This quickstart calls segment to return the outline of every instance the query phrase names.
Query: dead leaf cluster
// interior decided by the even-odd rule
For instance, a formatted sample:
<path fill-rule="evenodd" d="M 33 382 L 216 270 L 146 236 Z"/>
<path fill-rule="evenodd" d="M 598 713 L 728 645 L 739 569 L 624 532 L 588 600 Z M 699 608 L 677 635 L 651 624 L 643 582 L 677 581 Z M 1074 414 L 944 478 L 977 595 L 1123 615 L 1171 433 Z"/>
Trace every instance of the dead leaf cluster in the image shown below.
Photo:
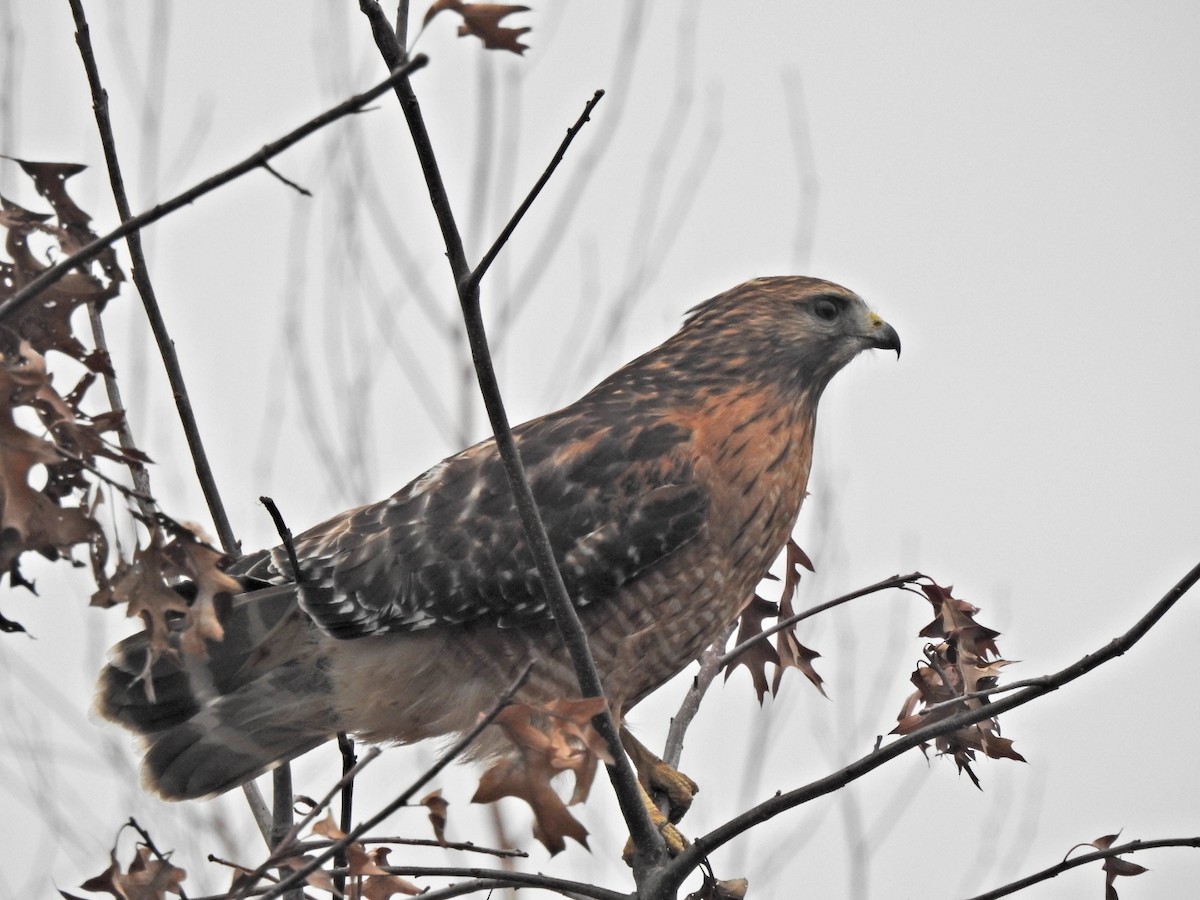
<path fill-rule="evenodd" d="M 950 718 L 966 710 L 980 709 L 988 704 L 987 697 L 975 697 L 953 702 L 957 698 L 994 688 L 998 684 L 1000 671 L 1011 662 L 1001 658 L 995 642 L 998 632 L 980 624 L 973 618 L 980 612 L 976 606 L 952 596 L 952 588 L 930 583 L 921 585 L 921 589 L 933 608 L 935 617 L 919 634 L 934 641 L 925 647 L 925 661 L 915 669 L 910 678 L 916 689 L 905 701 L 892 734 L 908 734 L 925 725 Z M 959 770 L 965 772 L 978 788 L 981 783 L 970 766 L 980 751 L 989 757 L 1026 761 L 1013 749 L 1011 740 L 1001 737 L 998 720 L 991 718 L 936 738 L 936 752 L 953 758 Z"/>
<path fill-rule="evenodd" d="M 178 635 L 176 648 L 203 656 L 205 641 L 221 639 L 221 607 L 239 585 L 222 571 L 223 554 L 209 546 L 194 532 L 159 513 L 152 521 L 138 511 L 130 511 L 151 533 L 149 546 L 136 548 L 130 559 L 119 559 L 109 574 L 109 541 L 96 515 L 104 487 L 153 506 L 153 499 L 139 495 L 99 470 L 101 461 L 127 466 L 144 466 L 150 459 L 135 447 L 120 444 L 112 435 L 125 424 L 123 410 L 87 413 L 83 402 L 98 375 L 114 377 L 107 353 L 87 349 L 73 331 L 73 313 L 88 303 L 98 312 L 118 293 L 125 277 L 110 246 L 89 266 L 75 270 L 9 314 L 0 324 L 0 573 L 8 572 L 10 584 L 34 587 L 21 576 L 18 559 L 28 550 L 52 559 L 71 558 L 73 548 L 87 544 L 97 586 L 92 605 L 107 607 L 125 603 L 129 614 L 143 619 L 151 639 L 147 667 L 169 646 L 172 630 Z M 68 193 L 68 180 L 85 169 L 82 165 L 15 160 L 53 210 L 52 214 L 35 213 L 0 196 L 0 228 L 4 229 L 6 260 L 0 258 L 0 303 L 48 270 L 56 253 L 69 255 L 96 239 L 88 216 Z M 50 351 L 60 352 L 84 366 L 84 374 L 66 394 L 59 392 L 46 362 Z M 44 261 L 30 244 L 35 237 L 49 244 Z M 21 630 L 19 625 L 0 618 L 2 630 Z M 38 472 L 44 472 L 44 485 L 35 488 Z"/>
<path fill-rule="evenodd" d="M 118 292 L 124 276 L 110 247 L 89 268 L 76 270 L 6 316 L 0 324 L 0 572 L 8 572 L 10 584 L 33 588 L 21 575 L 17 562 L 25 551 L 35 551 L 51 559 L 69 557 L 73 546 L 91 542 L 94 555 L 104 556 L 101 532 L 90 510 L 88 495 L 99 457 L 125 464 L 146 461 L 141 452 L 121 448 L 107 436 L 122 425 L 124 415 L 119 409 L 90 416 L 83 408 L 83 400 L 98 373 L 112 373 L 107 354 L 85 348 L 72 332 L 72 313 L 87 303 L 99 310 Z M 77 206 L 67 192 L 66 181 L 84 168 L 78 165 L 14 160 L 32 180 L 36 191 L 50 203 L 53 214 L 38 214 L 0 196 L 0 228 L 4 230 L 6 259 L 0 259 L 0 302 L 5 301 L 52 266 L 52 258 L 41 259 L 30 243 L 36 236 L 48 240 L 47 256 L 70 254 L 95 238 L 88 215 Z M 50 351 L 60 352 L 85 366 L 85 374 L 65 396 L 56 389 L 45 360 Z M 46 475 L 42 487 L 33 487 L 37 467 Z M 19 413 L 27 407 L 34 415 Z"/>

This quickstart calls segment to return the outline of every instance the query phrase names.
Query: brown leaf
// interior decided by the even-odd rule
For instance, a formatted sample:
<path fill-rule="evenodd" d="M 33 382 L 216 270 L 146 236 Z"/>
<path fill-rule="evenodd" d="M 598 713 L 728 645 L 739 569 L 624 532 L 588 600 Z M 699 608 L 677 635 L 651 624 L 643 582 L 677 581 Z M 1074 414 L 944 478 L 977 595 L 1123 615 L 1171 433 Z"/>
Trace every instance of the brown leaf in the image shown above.
<path fill-rule="evenodd" d="M 167 892 L 179 894 L 181 883 L 186 879 L 186 871 L 172 865 L 166 861 L 155 858 L 147 847 L 139 847 L 127 873 L 123 875 L 114 876 L 114 882 L 120 891 L 120 896 L 126 900 L 162 900 Z"/>
<path fill-rule="evenodd" d="M 794 667 L 800 670 L 823 696 L 828 697 L 823 687 L 823 680 L 812 665 L 812 661 L 820 656 L 818 652 L 811 650 L 799 642 L 795 635 L 795 625 L 782 629 L 777 636 L 777 649 L 779 664 L 772 683 L 772 693 L 777 696 L 781 683 L 783 670 L 788 667 Z M 779 609 L 779 619 L 787 619 L 795 614 L 792 602 L 801 579 L 800 566 L 815 572 L 812 562 L 799 546 L 789 537 L 786 550 L 786 568 Z"/>
<path fill-rule="evenodd" d="M 743 900 L 746 896 L 748 888 L 748 881 L 743 878 L 727 880 L 719 880 L 706 876 L 703 886 L 697 891 L 689 894 L 686 900 Z"/>
<path fill-rule="evenodd" d="M 305 876 L 306 883 L 320 890 L 324 890 L 336 895 L 337 891 L 331 875 L 325 870 L 319 868 Z M 278 861 L 278 867 L 294 872 L 298 871 L 313 861 L 316 857 L 310 856 L 294 856 Z"/>
<path fill-rule="evenodd" d="M 1148 869 L 1138 864 L 1116 857 L 1110 857 L 1104 861 L 1104 870 L 1110 873 L 1113 877 L 1120 876 L 1133 876 L 1145 873 Z"/>
<path fill-rule="evenodd" d="M 122 871 L 114 856 L 108 868 L 99 875 L 89 879 L 80 886 L 83 890 L 107 893 L 120 900 L 163 900 L 167 892 L 181 894 L 180 885 L 186 878 L 186 871 L 154 856 L 147 847 L 139 845 L 127 871 Z M 69 900 L 79 900 L 61 891 L 61 895 Z"/>
<path fill-rule="evenodd" d="M 726 682 L 737 667 L 744 666 L 749 670 L 757 697 L 761 705 L 768 687 L 766 668 L 767 663 L 779 666 L 779 654 L 766 638 L 756 642 L 737 655 L 726 668 L 725 677 Z M 778 616 L 780 607 L 755 594 L 742 610 L 735 645 L 739 645 L 762 633 L 764 629 L 762 623 L 764 618 Z"/>
<path fill-rule="evenodd" d="M 534 835 L 553 855 L 565 849 L 565 839 L 570 837 L 586 847 L 587 830 L 573 817 L 551 783 L 555 776 L 569 769 L 575 775 L 575 787 L 571 799 L 572 805 L 586 799 L 600 759 L 608 761 L 607 751 L 589 721 L 606 707 L 602 697 L 582 700 L 557 700 L 540 707 L 518 704 L 509 705 L 496 717 L 495 724 L 502 728 L 514 748 L 484 773 L 471 802 L 492 802 L 504 796 L 519 797 L 531 807 L 535 818 Z"/>
<path fill-rule="evenodd" d="M 508 50 L 521 56 L 528 47 L 518 40 L 530 31 L 530 27 L 510 28 L 499 25 L 500 20 L 513 13 L 528 11 L 528 6 L 490 3 L 465 3 L 460 0 L 436 0 L 426 12 L 423 22 L 423 28 L 440 12 L 448 10 L 458 13 L 463 18 L 463 24 L 459 26 L 458 33 L 460 37 L 472 34 L 480 38 L 487 49 Z"/>
<path fill-rule="evenodd" d="M 209 640 L 220 641 L 225 636 L 221 622 L 228 610 L 234 595 L 242 591 L 239 583 L 221 569 L 226 559 L 225 554 L 208 545 L 193 528 L 175 529 L 175 537 L 165 549 L 165 553 L 185 575 L 191 579 L 196 588 L 196 595 L 188 607 L 180 641 L 181 649 L 186 653 L 200 657 L 208 655 L 204 642 Z"/>
<path fill-rule="evenodd" d="M 334 820 L 331 812 L 327 812 L 326 816 L 312 825 L 311 829 L 311 833 L 315 835 L 319 835 L 328 839 L 336 841 L 344 837 L 345 833 L 340 829 Z"/>
<path fill-rule="evenodd" d="M 447 820 L 448 801 L 445 800 L 440 789 L 436 789 L 428 794 L 420 801 L 429 811 L 428 815 L 436 838 L 439 844 L 445 845 L 446 841 L 444 832 Z"/>

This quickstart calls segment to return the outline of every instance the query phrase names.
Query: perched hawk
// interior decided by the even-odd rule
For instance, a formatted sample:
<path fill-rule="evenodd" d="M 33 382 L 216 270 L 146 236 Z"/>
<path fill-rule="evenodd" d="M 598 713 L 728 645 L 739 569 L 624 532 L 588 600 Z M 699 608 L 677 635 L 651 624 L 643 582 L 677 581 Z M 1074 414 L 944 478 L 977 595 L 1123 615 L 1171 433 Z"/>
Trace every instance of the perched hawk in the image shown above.
<path fill-rule="evenodd" d="M 580 696 L 576 677 L 549 611 L 492 438 L 446 459 L 385 500 L 342 513 L 294 540 L 305 586 L 298 591 L 283 547 L 246 558 L 233 569 L 246 589 L 234 605 L 223 643 L 209 643 L 209 657 L 165 653 L 151 666 L 152 692 L 142 682 L 148 651 L 142 635 L 119 644 L 99 681 L 99 711 L 145 738 L 144 781 L 165 798 L 197 798 L 228 790 L 346 730 L 372 741 L 412 742 L 469 729 L 530 659 L 537 662 L 518 699 L 533 704 Z M 751 280 L 692 309 L 679 333 L 615 372 L 574 404 L 518 426 L 514 432 L 564 580 L 586 630 L 605 691 L 618 713 L 627 710 L 688 665 L 737 616 L 790 534 L 806 491 L 818 401 L 829 380 L 864 348 L 900 349 L 899 335 L 853 292 L 824 280 L 787 276 Z M 501 734 L 486 739 L 475 755 L 502 753 Z"/>

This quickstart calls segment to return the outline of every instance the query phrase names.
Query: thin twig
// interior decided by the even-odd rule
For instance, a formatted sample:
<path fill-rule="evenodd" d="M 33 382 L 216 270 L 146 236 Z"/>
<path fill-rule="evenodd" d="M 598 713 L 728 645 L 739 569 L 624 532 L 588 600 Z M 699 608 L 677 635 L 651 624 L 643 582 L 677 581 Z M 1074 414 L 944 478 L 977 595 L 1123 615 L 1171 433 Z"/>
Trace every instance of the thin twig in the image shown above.
<path fill-rule="evenodd" d="M 323 127 L 349 114 L 356 112 L 428 63 L 426 55 L 418 54 L 369 90 L 354 96 L 322 113 L 280 138 L 266 145 L 240 162 L 214 175 L 170 199 L 125 221 L 118 227 L 88 244 L 41 274 L 0 305 L 0 319 L 9 316 L 48 286 L 55 283 L 75 268 L 93 259 L 107 247 L 129 234 L 137 231 L 243 175 L 258 168 L 266 162 Z"/>
<path fill-rule="evenodd" d="M 306 579 L 301 571 L 294 545 L 292 533 L 282 516 L 274 500 L 270 497 L 264 495 L 259 497 L 260 502 L 267 510 L 273 522 L 280 540 L 284 547 L 292 572 L 292 579 L 298 587 L 302 587 Z"/>
<path fill-rule="evenodd" d="M 700 657 L 700 668 L 684 698 L 677 713 L 671 720 L 663 754 L 663 761 L 675 768 L 679 766 L 686 732 L 698 711 L 703 697 L 723 667 L 723 659 L 722 652 L 736 624 L 736 621 L 730 623 L 722 634 Z"/>
<path fill-rule="evenodd" d="M 359 842 L 363 844 L 395 844 L 399 845 L 428 847 L 478 853 L 504 858 L 529 858 L 529 853 L 520 849 L 488 848 L 471 842 L 454 842 L 423 838 L 412 838 L 397 836 L 362 837 Z M 299 852 L 304 853 L 328 847 L 334 843 L 333 839 L 307 840 L 297 847 Z"/>
<path fill-rule="evenodd" d="M 461 292 L 468 293 L 476 290 L 483 276 L 488 270 L 515 230 L 517 226 L 537 198 L 564 157 L 567 150 L 575 137 L 588 121 L 593 110 L 606 93 L 602 90 L 596 90 L 576 122 L 569 128 L 558 149 L 538 180 L 501 231 L 499 235 L 469 276 L 467 283 L 459 288 Z"/>
<path fill-rule="evenodd" d="M 125 824 L 137 831 L 144 844 L 154 855 L 161 862 L 170 864 L 169 856 L 163 853 L 157 846 L 150 834 L 131 816 Z M 182 887 L 177 887 L 172 890 L 177 893 L 181 900 L 188 900 L 188 897 Z"/>
<path fill-rule="evenodd" d="M 1143 850 L 1168 847 L 1189 847 L 1200 848 L 1200 837 L 1189 837 L 1131 841 L 1125 844 L 1068 859 L 1026 877 L 970 898 L 968 900 L 994 900 L 1017 892 L 1034 884 L 1046 881 L 1073 868 L 1097 861 Z"/>
<path fill-rule="evenodd" d="M 270 853 L 267 859 L 249 874 L 247 883 L 252 885 L 267 875 L 267 870 L 275 866 L 284 859 L 303 852 L 302 846 L 297 841 L 300 832 L 310 824 L 331 802 L 334 796 L 357 776 L 362 769 L 380 755 L 380 749 L 374 746 L 355 767 L 344 773 L 340 780 L 297 822 L 284 834 L 270 843 Z M 324 846 L 332 846 L 335 842 L 330 840 Z"/>
<path fill-rule="evenodd" d="M 620 893 L 588 883 L 576 882 L 535 873 L 517 872 L 476 868 L 399 866 L 381 866 L 386 873 L 410 877 L 466 876 L 475 879 L 487 879 L 495 882 L 494 886 L 515 888 L 528 887 L 540 887 L 561 893 L 568 891 L 577 896 L 592 898 L 596 900 L 630 900 L 628 893 Z M 436 900 L 462 895 L 468 891 L 462 890 L 460 885 L 450 885 L 445 888 L 425 892 L 419 895 L 427 900 Z M 471 890 L 481 890 L 477 887 Z"/>
<path fill-rule="evenodd" d="M 927 716 L 943 709 L 959 705 L 968 700 L 979 699 L 1028 687 L 1047 687 L 1047 676 L 1040 676 L 994 686 L 989 688 L 962 694 L 924 707 L 918 711 L 918 715 Z"/>
<path fill-rule="evenodd" d="M 797 806 L 840 789 L 907 751 L 938 737 L 1001 714 L 1030 702 L 1079 678 L 1101 665 L 1123 654 L 1136 644 L 1200 578 L 1199 562 L 1124 634 L 1069 666 L 1041 679 L 1035 684 L 980 707 L 920 728 L 885 745 L 834 773 L 797 789 L 780 793 L 740 814 L 707 834 L 695 839 L 691 847 L 669 862 L 651 891 L 644 892 L 643 900 L 669 900 L 683 881 L 714 850 L 751 828 Z"/>
<path fill-rule="evenodd" d="M 510 487 L 553 618 L 573 663 L 583 697 L 605 696 L 583 628 L 562 580 L 537 505 L 533 498 L 505 410 L 491 358 L 481 312 L 478 285 L 467 262 L 461 237 L 417 99 L 407 79 L 401 79 L 395 86 L 426 181 L 428 193 L 441 230 L 458 295 L 481 392 Z M 635 860 L 635 876 L 639 875 L 644 864 L 652 868 L 665 860 L 666 852 L 662 837 L 652 824 L 643 802 L 633 767 L 622 748 L 613 712 L 606 707 L 592 722 L 609 749 L 614 762 L 607 767 L 624 818 L 639 852 Z M 403 49 L 376 0 L 359 0 L 360 10 L 368 17 L 376 43 L 386 64 L 393 69 L 402 61 Z"/>
<path fill-rule="evenodd" d="M 412 785 L 373 816 L 348 832 L 325 851 L 281 881 L 265 894 L 265 898 L 273 898 L 302 883 L 307 876 L 400 808 L 405 807 L 417 792 L 456 758 L 462 754 L 479 735 L 511 701 L 526 680 L 532 667 L 531 662 L 522 669 L 518 676 L 500 696 L 492 707 L 470 730 L 465 733 L 428 769 Z M 252 885 L 248 882 L 238 894 L 238 899 L 247 896 Z"/>
<path fill-rule="evenodd" d="M 127 452 L 124 460 L 133 484 L 132 490 L 113 481 L 108 482 L 120 489 L 124 495 L 133 499 L 146 520 L 153 520 L 154 502 L 148 468 L 131 453 Z M 110 409 L 122 413 L 117 429 L 118 443 L 126 451 L 138 451 L 128 417 L 124 415 L 125 409 L 118 380 L 106 371 L 102 376 Z M 87 308 L 95 349 L 105 355 L 111 368 L 112 363 L 102 318 L 94 303 L 88 303 Z M 161 541 L 161 532 L 154 528 L 150 537 L 156 542 Z"/>
<path fill-rule="evenodd" d="M 907 575 L 896 575 L 838 597 L 780 620 L 770 627 L 737 645 L 725 653 L 720 660 L 720 666 L 725 667 L 752 646 L 805 619 L 860 597 L 881 591 L 916 583 L 928 577 L 919 572 L 914 572 Z"/>
<path fill-rule="evenodd" d="M 90 30 L 80 0 L 69 0 L 76 27 L 76 40 L 85 70 L 93 103 L 93 108 L 118 213 L 123 221 L 129 217 L 128 203 L 115 145 L 115 138 L 109 114 L 107 93 L 102 85 L 90 37 Z M 135 234 L 126 239 L 133 264 L 133 280 L 145 307 L 153 329 L 155 320 L 150 311 L 156 304 L 140 242 Z M 126 461 L 136 492 L 147 497 L 152 495 L 148 470 L 141 461 L 129 455 Z M 100 314 L 93 304 L 89 304 L 89 316 L 97 349 L 107 353 L 107 344 Z M 104 381 L 111 408 L 124 412 L 118 383 L 112 375 L 105 373 Z M 118 441 L 127 450 L 136 448 L 128 418 L 123 415 L 118 431 Z M 153 500 L 136 497 L 137 506 L 148 520 L 153 518 Z M 161 532 L 151 524 L 151 538 L 156 543 L 162 540 Z M 214 522 L 220 521 L 214 514 Z"/>

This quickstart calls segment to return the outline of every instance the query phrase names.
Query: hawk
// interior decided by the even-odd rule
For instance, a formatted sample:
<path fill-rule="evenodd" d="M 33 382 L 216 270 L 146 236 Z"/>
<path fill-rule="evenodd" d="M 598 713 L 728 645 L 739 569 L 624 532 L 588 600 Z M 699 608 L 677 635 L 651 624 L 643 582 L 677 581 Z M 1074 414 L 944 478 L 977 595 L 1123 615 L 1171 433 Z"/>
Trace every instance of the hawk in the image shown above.
<path fill-rule="evenodd" d="M 97 707 L 104 716 L 144 736 L 144 783 L 167 799 L 201 798 L 223 792 L 346 731 L 371 741 L 408 743 L 469 730 L 530 659 L 537 660 L 516 701 L 535 705 L 580 695 L 574 671 L 548 607 L 492 438 L 445 459 L 385 500 L 341 513 L 295 538 L 300 573 L 293 572 L 283 546 L 247 557 L 232 567 L 245 590 L 233 605 L 223 642 L 209 642 L 207 658 L 172 652 L 150 661 L 146 639 L 136 635 L 117 646 L 100 679 Z M 736 618 L 789 536 L 806 493 L 818 400 L 831 378 L 865 348 L 900 349 L 898 333 L 849 289 L 813 277 L 785 276 L 750 280 L 693 308 L 676 335 L 618 370 L 569 406 L 517 426 L 514 433 L 565 584 L 587 634 L 606 696 L 619 716 L 682 670 Z M 474 749 L 476 757 L 502 754 L 504 738 L 497 732 Z"/>

